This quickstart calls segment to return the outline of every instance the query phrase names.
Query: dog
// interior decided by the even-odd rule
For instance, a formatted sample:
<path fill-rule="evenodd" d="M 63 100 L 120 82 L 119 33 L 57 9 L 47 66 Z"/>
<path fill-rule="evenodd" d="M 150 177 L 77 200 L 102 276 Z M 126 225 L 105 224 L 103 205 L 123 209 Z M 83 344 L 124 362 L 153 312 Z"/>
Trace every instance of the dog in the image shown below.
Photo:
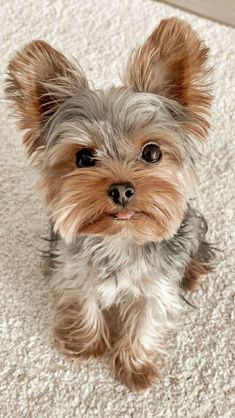
<path fill-rule="evenodd" d="M 5 90 L 7 99 L 12 103 L 19 120 L 19 127 L 25 131 L 23 141 L 30 159 L 39 172 L 39 187 L 50 214 L 52 233 L 50 253 L 52 277 L 51 282 L 56 298 L 54 333 L 56 343 L 62 352 L 78 361 L 107 352 L 117 378 L 132 391 L 141 391 L 152 385 L 159 373 L 161 355 L 167 351 L 169 333 L 176 330 L 185 305 L 183 291 L 197 289 L 201 276 L 213 270 L 214 253 L 211 245 L 204 240 L 207 229 L 206 221 L 190 204 L 192 195 L 197 183 L 196 161 L 200 158 L 200 149 L 208 134 L 211 99 L 207 48 L 189 24 L 176 18 L 161 20 L 159 25 L 142 45 L 130 55 L 121 86 L 100 90 L 91 88 L 82 69 L 44 41 L 38 40 L 32 41 L 13 57 L 9 64 Z"/>

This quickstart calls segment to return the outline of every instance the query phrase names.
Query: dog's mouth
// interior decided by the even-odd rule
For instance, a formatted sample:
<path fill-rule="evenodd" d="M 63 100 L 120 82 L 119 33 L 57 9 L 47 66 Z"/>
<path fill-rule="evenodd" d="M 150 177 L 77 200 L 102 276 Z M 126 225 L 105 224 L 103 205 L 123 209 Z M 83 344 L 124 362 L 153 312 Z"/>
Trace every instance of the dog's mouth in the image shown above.
<path fill-rule="evenodd" d="M 133 218 L 136 214 L 136 212 L 132 210 L 126 210 L 124 209 L 122 210 L 110 215 L 114 220 L 119 221 L 127 221 Z"/>
<path fill-rule="evenodd" d="M 163 227 L 162 224 L 156 221 L 152 214 L 145 211 L 140 210 L 136 210 L 136 208 L 120 208 L 120 210 L 116 209 L 107 213 L 107 212 L 94 219 L 85 221 L 77 231 L 78 234 L 93 235 L 115 235 L 121 233 L 126 230 L 133 234 L 136 238 L 142 242 L 147 236 L 148 240 L 153 236 L 155 238 L 161 236 Z M 154 236 L 153 230 L 157 231 Z"/>
<path fill-rule="evenodd" d="M 96 218 L 83 223 L 82 228 L 80 228 L 80 232 L 85 228 L 101 224 L 101 222 L 103 226 L 105 229 L 105 221 L 109 220 L 117 225 L 119 223 L 127 224 L 142 220 L 142 221 L 147 218 L 153 219 L 151 215 L 144 211 L 134 209 L 124 209 L 117 211 L 103 214 L 103 215 Z"/>

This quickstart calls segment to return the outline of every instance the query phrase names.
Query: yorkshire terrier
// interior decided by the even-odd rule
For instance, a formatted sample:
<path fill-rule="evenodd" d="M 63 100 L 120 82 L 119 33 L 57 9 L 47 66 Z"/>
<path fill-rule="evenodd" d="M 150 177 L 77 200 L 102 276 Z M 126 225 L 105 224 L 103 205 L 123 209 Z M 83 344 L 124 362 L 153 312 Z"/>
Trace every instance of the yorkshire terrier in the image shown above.
<path fill-rule="evenodd" d="M 52 234 L 51 250 L 53 286 L 57 296 L 54 331 L 55 340 L 62 351 L 76 360 L 100 355 L 108 351 L 116 376 L 133 391 L 140 391 L 150 386 L 158 375 L 158 359 L 161 353 L 166 351 L 168 332 L 176 329 L 184 304 L 183 289 L 197 289 L 201 276 L 211 271 L 214 253 L 205 239 L 206 222 L 189 204 L 197 180 L 195 162 L 199 155 L 199 150 L 208 133 L 211 96 L 207 77 L 210 71 L 207 64 L 208 50 L 189 24 L 174 17 L 162 21 L 140 48 L 131 54 L 121 86 L 102 90 L 91 88 L 81 68 L 71 63 L 59 52 L 44 41 L 36 40 L 28 43 L 9 63 L 5 92 L 7 97 L 13 104 L 19 119 L 21 129 L 26 130 L 23 140 L 30 158 L 40 171 L 39 187 L 51 214 Z"/>

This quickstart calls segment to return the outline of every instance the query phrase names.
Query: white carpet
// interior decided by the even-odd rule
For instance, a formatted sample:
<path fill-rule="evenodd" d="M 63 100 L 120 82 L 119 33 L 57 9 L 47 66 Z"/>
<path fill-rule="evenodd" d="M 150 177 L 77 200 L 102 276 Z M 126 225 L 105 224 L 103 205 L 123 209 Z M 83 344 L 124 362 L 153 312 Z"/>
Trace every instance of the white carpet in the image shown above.
<path fill-rule="evenodd" d="M 57 352 L 52 343 L 51 328 L 52 299 L 46 279 L 42 277 L 38 248 L 46 247 L 39 237 L 47 234 L 48 228 L 47 216 L 33 187 L 35 177 L 26 160 L 21 145 L 20 136 L 6 110 L 6 104 L 1 100 L 0 124 L 1 156 L 0 166 L 1 192 L 1 251 L 0 312 L 1 316 L 0 391 L 0 418 L 73 418 L 77 417 L 126 418 L 231 418 L 235 416 L 232 370 L 234 366 L 232 295 L 232 281 L 234 277 L 234 188 L 235 123 L 234 119 L 235 87 L 235 30 L 194 16 L 150 0 L 70 0 L 0 0 L 1 76 L 2 81 L 8 61 L 12 54 L 26 42 L 35 38 L 44 39 L 68 55 L 76 56 L 98 88 L 118 81 L 118 73 L 124 64 L 130 50 L 144 39 L 161 19 L 174 15 L 188 20 L 199 32 L 211 49 L 212 62 L 215 67 L 215 97 L 209 146 L 198 165 L 200 191 L 195 204 L 205 213 L 209 223 L 209 238 L 217 242 L 222 251 L 218 258 L 218 270 L 205 281 L 201 290 L 193 294 L 191 299 L 198 309 L 188 308 L 183 320 L 184 325 L 175 343 L 175 350 L 166 362 L 163 376 L 151 390 L 139 395 L 132 394 L 115 380 L 105 361 L 89 361 L 78 369 Z"/>

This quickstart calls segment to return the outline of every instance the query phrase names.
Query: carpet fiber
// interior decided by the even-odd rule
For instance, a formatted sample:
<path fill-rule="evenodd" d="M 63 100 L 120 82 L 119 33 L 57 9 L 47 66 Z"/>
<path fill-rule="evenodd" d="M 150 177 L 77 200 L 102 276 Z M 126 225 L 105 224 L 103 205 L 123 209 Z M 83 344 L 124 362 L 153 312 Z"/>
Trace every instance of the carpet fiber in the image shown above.
<path fill-rule="evenodd" d="M 209 223 L 209 238 L 220 247 L 221 252 L 218 256 L 218 270 L 206 279 L 200 290 L 188 296 L 196 308 L 187 307 L 182 328 L 174 342 L 175 348 L 166 360 L 166 365 L 161 378 L 150 390 L 138 395 L 131 393 L 116 381 L 106 361 L 90 361 L 78 368 L 67 360 L 54 348 L 51 334 L 52 312 L 52 297 L 48 284 L 41 271 L 39 250 L 46 247 L 40 237 L 48 235 L 48 219 L 37 192 L 33 190 L 35 175 L 26 160 L 21 144 L 21 136 L 18 132 L 1 93 L 1 109 L 0 116 L 1 136 L 0 192 L 1 218 L 0 235 L 1 239 L 0 324 L 1 339 L 0 366 L 0 417 L 9 418 L 73 418 L 77 417 L 128 418 L 227 418 L 235 416 L 232 371 L 234 364 L 232 296 L 232 282 L 234 275 L 234 142 L 235 64 L 234 55 L 235 33 L 232 29 L 178 10 L 158 2 L 147 0 L 87 0 L 83 1 L 55 0 L 32 1 L 26 0 L 0 0 L 1 55 L 1 83 L 3 82 L 7 64 L 13 53 L 31 39 L 40 38 L 46 40 L 66 54 L 77 58 L 97 88 L 118 82 L 118 75 L 121 71 L 131 49 L 142 41 L 162 19 L 174 15 L 185 19 L 195 27 L 211 49 L 211 61 L 215 68 L 214 76 L 215 82 L 212 124 L 208 146 L 198 163 L 199 192 L 195 198 L 195 206 L 203 211 Z"/>

